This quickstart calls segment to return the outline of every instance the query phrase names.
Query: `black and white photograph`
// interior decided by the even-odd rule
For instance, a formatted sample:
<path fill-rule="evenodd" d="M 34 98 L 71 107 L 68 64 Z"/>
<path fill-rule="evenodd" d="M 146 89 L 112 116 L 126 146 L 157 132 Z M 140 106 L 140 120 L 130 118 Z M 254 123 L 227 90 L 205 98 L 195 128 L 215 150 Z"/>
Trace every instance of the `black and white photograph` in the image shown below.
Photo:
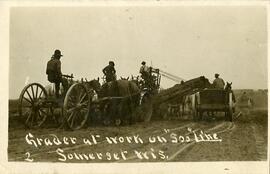
<path fill-rule="evenodd" d="M 171 4 L 157 1 L 153 3 L 91 4 L 86 6 L 58 5 L 49 4 L 33 6 L 29 5 L 21 6 L 13 5 L 8 8 L 8 30 L 7 85 L 6 96 L 7 115 L 0 115 L 6 118 L 7 146 L 5 150 L 7 157 L 7 163 L 33 165 L 38 164 L 77 165 L 84 164 L 103 165 L 99 172 L 108 165 L 117 164 L 122 171 L 109 171 L 113 174 L 131 170 L 124 165 L 135 165 L 158 166 L 176 164 L 183 165 L 217 163 L 222 173 L 234 173 L 240 169 L 226 164 L 241 163 L 242 173 L 265 173 L 269 172 L 268 125 L 268 29 L 269 6 L 262 4 L 243 5 L 199 4 Z M 249 171 L 249 162 L 264 166 L 259 170 Z M 171 168 L 167 171 L 178 172 Z"/>

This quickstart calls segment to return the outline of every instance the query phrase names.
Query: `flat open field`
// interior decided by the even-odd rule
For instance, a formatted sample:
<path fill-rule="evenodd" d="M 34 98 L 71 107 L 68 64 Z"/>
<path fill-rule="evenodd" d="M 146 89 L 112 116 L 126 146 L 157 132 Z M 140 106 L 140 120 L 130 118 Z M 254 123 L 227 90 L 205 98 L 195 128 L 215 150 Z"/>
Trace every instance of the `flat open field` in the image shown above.
<path fill-rule="evenodd" d="M 178 161 L 176 162 L 199 161 L 261 161 L 267 159 L 267 141 L 268 137 L 267 124 L 268 120 L 267 109 L 259 108 L 254 108 L 248 111 L 244 110 L 237 110 L 234 116 L 234 121 L 230 122 L 224 121 L 224 117 L 217 115 L 214 119 L 205 117 L 203 121 L 194 122 L 190 115 L 183 118 L 175 118 L 171 120 L 162 120 L 146 122 L 140 122 L 132 125 L 116 127 L 108 127 L 100 125 L 90 125 L 83 129 L 76 131 L 70 131 L 53 127 L 49 121 L 44 128 L 33 130 L 26 130 L 23 125 L 17 121 L 15 109 L 11 102 L 10 104 L 9 137 L 8 155 L 9 161 L 53 162 L 158 162 L 163 162 Z"/>

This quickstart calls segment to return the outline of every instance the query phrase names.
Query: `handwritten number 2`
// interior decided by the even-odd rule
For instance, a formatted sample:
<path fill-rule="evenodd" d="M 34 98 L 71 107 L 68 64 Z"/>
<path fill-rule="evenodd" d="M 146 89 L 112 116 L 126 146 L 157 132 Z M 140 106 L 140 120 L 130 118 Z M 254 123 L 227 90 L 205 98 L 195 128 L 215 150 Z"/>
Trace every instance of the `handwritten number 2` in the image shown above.
<path fill-rule="evenodd" d="M 27 152 L 25 153 L 26 157 L 25 161 L 32 162 L 34 161 L 32 160 L 34 159 L 30 158 L 30 154 L 31 153 Z"/>

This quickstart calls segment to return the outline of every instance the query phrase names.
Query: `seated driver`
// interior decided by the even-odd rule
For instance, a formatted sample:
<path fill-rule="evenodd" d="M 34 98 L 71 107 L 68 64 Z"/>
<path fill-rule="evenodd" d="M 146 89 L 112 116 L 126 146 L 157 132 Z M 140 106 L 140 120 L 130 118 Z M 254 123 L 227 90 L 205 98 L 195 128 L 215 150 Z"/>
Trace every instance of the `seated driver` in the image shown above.
<path fill-rule="evenodd" d="M 67 84 L 66 80 L 64 79 L 62 79 L 61 64 L 60 58 L 64 55 L 61 54 L 61 51 L 57 49 L 57 50 L 54 51 L 54 53 L 51 58 L 47 63 L 46 73 L 47 75 L 48 81 L 55 84 L 55 93 L 57 98 L 59 98 L 60 83 L 62 83 L 63 87 L 66 88 Z"/>

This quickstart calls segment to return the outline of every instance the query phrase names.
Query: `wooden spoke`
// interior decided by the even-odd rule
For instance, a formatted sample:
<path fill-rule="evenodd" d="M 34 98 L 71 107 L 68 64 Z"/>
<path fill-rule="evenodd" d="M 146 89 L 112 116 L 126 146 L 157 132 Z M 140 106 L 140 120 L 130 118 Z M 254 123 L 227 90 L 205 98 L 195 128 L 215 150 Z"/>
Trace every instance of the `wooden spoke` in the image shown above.
<path fill-rule="evenodd" d="M 88 111 L 88 108 L 81 108 L 81 112 L 82 110 L 84 114 L 85 113 Z"/>
<path fill-rule="evenodd" d="M 71 95 L 68 97 L 69 101 L 76 101 L 75 97 Z"/>
<path fill-rule="evenodd" d="M 31 104 L 32 107 L 33 102 L 27 98 L 23 97 L 23 100 L 24 100 L 28 103 Z M 24 103 L 22 100 L 22 106 Z M 28 105 L 27 104 L 27 106 L 28 106 Z"/>
<path fill-rule="evenodd" d="M 36 87 L 36 98 L 40 98 L 38 97 L 38 93 L 39 91 L 38 90 L 39 88 L 37 84 Z"/>
<path fill-rule="evenodd" d="M 67 110 L 67 113 L 74 111 L 76 108 L 75 107 L 73 108 L 69 108 L 71 109 Z"/>
<path fill-rule="evenodd" d="M 31 101 L 33 102 L 33 100 L 31 96 L 28 91 L 27 89 L 26 91 Z"/>
<path fill-rule="evenodd" d="M 31 114 L 32 110 L 30 109 L 29 109 L 24 113 L 22 114 L 25 116 L 26 116 L 30 114 Z"/>
<path fill-rule="evenodd" d="M 86 96 L 87 96 L 86 92 L 80 100 L 79 103 L 82 103 Z"/>
<path fill-rule="evenodd" d="M 71 119 L 70 127 L 71 126 L 72 128 L 74 124 L 74 120 L 77 114 L 77 113 L 74 115 L 73 116 Z"/>
<path fill-rule="evenodd" d="M 26 125 L 28 125 L 29 120 L 32 116 L 32 109 L 31 111 L 27 118 L 25 122 Z"/>
<path fill-rule="evenodd" d="M 41 112 L 47 116 L 48 116 L 48 112 L 47 114 L 44 110 L 40 109 Z"/>
<path fill-rule="evenodd" d="M 79 101 L 82 95 L 83 94 L 82 89 L 78 89 L 79 93 L 78 91 L 79 94 L 77 95 L 78 99 L 77 97 L 78 100 L 76 101 Z"/>
<path fill-rule="evenodd" d="M 35 99 L 34 88 L 33 90 L 33 85 L 30 86 L 31 90 L 33 99 Z"/>
<path fill-rule="evenodd" d="M 86 106 L 88 105 L 88 101 L 84 101 L 86 102 L 81 103 L 81 105 Z"/>
<path fill-rule="evenodd" d="M 75 103 L 74 103 L 70 101 L 67 106 L 68 108 L 72 108 L 75 107 Z"/>
<path fill-rule="evenodd" d="M 28 99 L 24 97 L 23 98 L 23 99 L 30 103 L 31 105 L 32 103 L 33 102 Z"/>
<path fill-rule="evenodd" d="M 69 116 L 67 120 L 68 123 L 72 117 L 73 117 L 75 112 L 72 112 Z"/>
<path fill-rule="evenodd" d="M 41 97 L 43 93 L 43 91 L 41 91 L 38 98 L 42 98 Z"/>

